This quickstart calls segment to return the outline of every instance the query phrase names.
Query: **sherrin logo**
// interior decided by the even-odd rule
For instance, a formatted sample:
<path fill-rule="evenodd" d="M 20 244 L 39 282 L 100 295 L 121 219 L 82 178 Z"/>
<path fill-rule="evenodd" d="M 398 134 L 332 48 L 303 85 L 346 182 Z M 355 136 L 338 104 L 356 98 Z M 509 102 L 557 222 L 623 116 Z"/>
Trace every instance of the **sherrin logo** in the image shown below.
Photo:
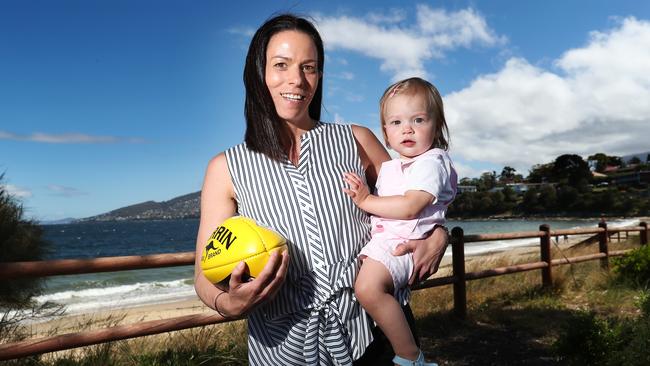
<path fill-rule="evenodd" d="M 221 246 L 215 246 L 215 242 L 220 243 L 223 247 L 224 245 L 226 250 L 236 241 L 237 237 L 227 228 L 223 226 L 219 226 L 213 233 L 209 239 L 208 244 L 205 248 L 204 254 L 202 260 L 203 261 L 210 259 L 217 255 L 221 254 L 222 251 Z"/>
<path fill-rule="evenodd" d="M 213 284 L 228 278 L 235 266 L 241 261 L 246 262 L 251 276 L 256 277 L 263 268 L 271 253 L 277 251 L 286 251 L 286 239 L 272 229 L 258 225 L 253 219 L 242 216 L 236 216 L 227 219 L 216 229 L 208 239 L 201 257 L 201 265 L 204 274 Z"/>

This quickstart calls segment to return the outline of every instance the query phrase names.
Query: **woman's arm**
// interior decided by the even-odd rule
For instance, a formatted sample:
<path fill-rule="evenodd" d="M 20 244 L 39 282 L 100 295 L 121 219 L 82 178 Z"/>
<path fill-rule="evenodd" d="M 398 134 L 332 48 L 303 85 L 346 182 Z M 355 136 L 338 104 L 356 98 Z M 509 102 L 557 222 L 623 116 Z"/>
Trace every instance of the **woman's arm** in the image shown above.
<path fill-rule="evenodd" d="M 246 271 L 246 265 L 242 262 L 233 270 L 227 293 L 219 296 L 223 291 L 208 281 L 204 275 L 200 265 L 200 259 L 204 248 L 211 233 L 226 219 L 236 214 L 236 206 L 233 183 L 227 165 L 225 154 L 221 153 L 211 160 L 206 171 L 201 196 L 201 215 L 196 245 L 195 274 L 195 290 L 200 299 L 209 307 L 228 317 L 238 317 L 246 313 L 258 304 L 271 298 L 279 289 L 286 275 L 288 263 L 288 253 L 284 251 L 283 255 L 272 254 L 264 269 L 257 278 L 249 282 L 243 282 L 242 278 Z"/>
<path fill-rule="evenodd" d="M 379 171 L 383 162 L 390 160 L 390 157 L 383 145 L 381 144 L 372 131 L 365 127 L 356 125 L 352 125 L 352 131 L 357 143 L 360 158 L 365 172 L 367 184 L 372 187 L 375 186 Z"/>

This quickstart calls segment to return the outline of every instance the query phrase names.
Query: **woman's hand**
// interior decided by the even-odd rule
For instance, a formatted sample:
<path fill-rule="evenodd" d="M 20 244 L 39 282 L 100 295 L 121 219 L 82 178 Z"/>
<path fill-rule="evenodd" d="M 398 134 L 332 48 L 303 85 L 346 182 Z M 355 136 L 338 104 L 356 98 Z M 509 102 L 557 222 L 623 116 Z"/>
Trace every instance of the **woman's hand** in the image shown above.
<path fill-rule="evenodd" d="M 214 297 L 216 301 L 214 305 L 219 313 L 229 318 L 241 317 L 257 306 L 272 299 L 276 295 L 283 283 L 287 272 L 289 260 L 289 254 L 285 250 L 281 255 L 276 252 L 271 254 L 269 259 L 259 276 L 245 282 L 244 277 L 247 272 L 246 264 L 242 261 L 236 266 L 231 275 L 229 283 L 229 288 L 225 295 L 216 294 L 221 298 Z"/>
<path fill-rule="evenodd" d="M 448 237 L 447 230 L 441 226 L 436 226 L 432 234 L 427 238 L 416 240 L 409 240 L 408 242 L 398 245 L 392 254 L 396 256 L 400 256 L 410 252 L 413 252 L 414 266 L 413 274 L 409 280 L 409 285 L 414 285 L 424 280 L 437 271 L 448 244 Z"/>

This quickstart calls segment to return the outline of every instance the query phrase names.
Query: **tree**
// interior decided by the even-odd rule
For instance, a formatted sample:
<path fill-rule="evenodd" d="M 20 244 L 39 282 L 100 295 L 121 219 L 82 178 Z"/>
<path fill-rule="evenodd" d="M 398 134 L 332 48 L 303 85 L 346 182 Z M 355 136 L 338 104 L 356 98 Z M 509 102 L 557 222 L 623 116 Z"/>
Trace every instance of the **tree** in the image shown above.
<path fill-rule="evenodd" d="M 579 192 L 575 188 L 568 186 L 563 186 L 558 189 L 557 193 L 558 209 L 566 211 L 574 211 L 578 203 L 579 197 Z"/>
<path fill-rule="evenodd" d="M 607 167 L 608 161 L 608 157 L 606 154 L 602 153 L 598 153 L 588 157 L 588 161 L 594 161 L 595 163 L 595 171 L 602 173 L 605 169 Z"/>
<path fill-rule="evenodd" d="M 588 161 L 595 161 L 595 171 L 603 173 L 608 166 L 613 166 L 618 167 L 622 166 L 622 161 L 620 157 L 614 156 L 609 156 L 603 153 L 598 153 L 588 157 Z"/>
<path fill-rule="evenodd" d="M 499 176 L 499 182 L 504 183 L 509 183 L 513 181 L 514 181 L 516 169 L 513 168 L 509 166 L 505 166 L 502 170 L 501 174 Z"/>
<path fill-rule="evenodd" d="M 5 189 L 4 185 L 0 185 L 0 262 L 29 261 L 41 260 L 49 245 L 43 238 L 42 228 L 33 221 L 23 218 L 23 207 Z M 29 305 L 31 297 L 41 293 L 41 281 L 34 279 L 17 279 L 6 281 L 0 281 L 0 307 L 21 307 Z M 0 175 L 0 184 L 3 179 L 3 175 Z"/>
<path fill-rule="evenodd" d="M 640 164 L 641 162 L 641 161 L 638 157 L 634 156 L 636 157 L 632 157 L 628 162 L 628 164 Z"/>
<path fill-rule="evenodd" d="M 482 173 L 480 179 L 479 177 L 478 186 L 478 190 L 481 191 L 486 191 L 491 189 L 495 187 L 496 185 L 496 173 L 497 172 L 494 171 L 490 172 L 486 172 Z"/>
<path fill-rule="evenodd" d="M 529 173 L 527 180 L 531 183 L 543 183 L 552 181 L 552 177 L 553 163 L 546 164 L 540 164 L 534 165 Z"/>
<path fill-rule="evenodd" d="M 548 212 L 552 211 L 556 209 L 557 201 L 557 196 L 556 191 L 554 187 L 550 185 L 545 185 L 540 188 L 538 202 L 540 206 L 544 211 Z"/>
<path fill-rule="evenodd" d="M 579 155 L 571 154 L 565 154 L 556 158 L 552 170 L 553 181 L 563 184 L 567 184 L 580 190 L 584 190 L 592 176 L 587 163 Z"/>

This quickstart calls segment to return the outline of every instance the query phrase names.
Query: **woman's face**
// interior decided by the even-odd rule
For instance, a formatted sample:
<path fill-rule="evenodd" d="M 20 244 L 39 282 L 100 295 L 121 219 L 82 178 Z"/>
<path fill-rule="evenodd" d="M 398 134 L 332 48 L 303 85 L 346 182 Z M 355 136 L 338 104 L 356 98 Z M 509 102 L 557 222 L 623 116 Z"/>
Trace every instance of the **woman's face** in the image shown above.
<path fill-rule="evenodd" d="M 298 31 L 289 30 L 280 32 L 272 36 L 267 46 L 266 58 L 265 81 L 273 100 L 278 115 L 285 121 L 296 124 L 306 123 L 310 121 L 308 109 L 319 82 L 320 76 L 317 63 L 318 55 L 316 47 L 309 35 Z"/>

